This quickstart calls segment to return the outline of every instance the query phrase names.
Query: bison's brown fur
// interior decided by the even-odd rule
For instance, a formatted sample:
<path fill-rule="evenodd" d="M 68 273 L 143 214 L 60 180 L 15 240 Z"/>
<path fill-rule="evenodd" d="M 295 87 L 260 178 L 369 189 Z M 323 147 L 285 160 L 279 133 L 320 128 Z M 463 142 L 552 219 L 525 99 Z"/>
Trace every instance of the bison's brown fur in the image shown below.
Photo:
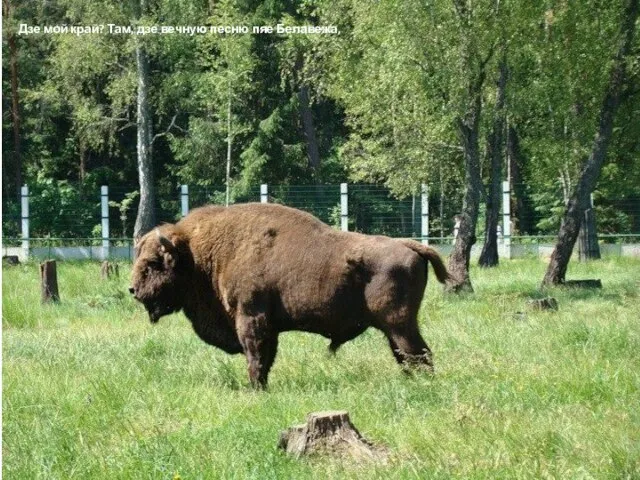
<path fill-rule="evenodd" d="M 314 332 L 329 338 L 331 352 L 372 326 L 384 332 L 399 363 L 417 363 L 432 368 L 431 351 L 419 333 L 417 315 L 427 281 L 427 262 L 431 263 L 439 281 L 444 283 L 448 275 L 440 256 L 432 249 L 413 241 L 338 231 L 324 224 L 311 215 L 292 208 L 270 204 L 243 204 L 225 208 L 210 206 L 196 209 L 176 224 L 166 224 L 144 236 L 137 246 L 137 257 L 133 271 L 131 292 L 144 304 L 153 323 L 162 316 L 182 309 L 190 320 L 196 333 L 206 342 L 230 353 L 244 353 L 247 358 L 250 381 L 254 386 L 263 387 L 276 354 L 279 333 L 291 330 Z"/>

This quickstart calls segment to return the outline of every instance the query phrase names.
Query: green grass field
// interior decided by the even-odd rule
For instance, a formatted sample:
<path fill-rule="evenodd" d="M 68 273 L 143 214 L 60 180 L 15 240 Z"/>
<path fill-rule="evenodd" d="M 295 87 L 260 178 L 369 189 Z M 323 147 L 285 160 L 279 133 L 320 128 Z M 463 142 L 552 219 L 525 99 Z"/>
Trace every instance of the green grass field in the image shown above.
<path fill-rule="evenodd" d="M 421 328 L 434 353 L 437 374 L 402 375 L 381 333 L 371 330 L 343 347 L 333 359 L 326 354 L 327 339 L 304 333 L 283 334 L 267 393 L 249 389 L 244 357 L 228 355 L 199 341 L 183 314 L 165 318 L 152 327 L 145 312 L 126 293 L 130 265 L 123 265 L 119 280 L 100 281 L 98 263 L 58 263 L 61 304 L 41 307 L 37 263 L 3 268 L 3 413 L 2 471 L 5 479 L 58 478 L 232 478 L 281 479 L 320 478 L 640 478 L 640 260 L 610 259 L 586 264 L 571 264 L 570 278 L 602 278 L 602 291 L 555 289 L 542 293 L 537 290 L 546 264 L 537 260 L 507 260 L 498 269 L 472 271 L 475 294 L 462 297 L 444 295 L 435 280 L 430 283 L 421 314 Z M 319 457 L 292 460 L 276 448 L 279 431 L 304 420 L 309 411 L 345 409 L 365 438 L 388 447 L 392 454 L 385 464 Z M 527 307 L 526 299 L 550 294 L 559 300 L 559 312 L 534 312 Z"/>

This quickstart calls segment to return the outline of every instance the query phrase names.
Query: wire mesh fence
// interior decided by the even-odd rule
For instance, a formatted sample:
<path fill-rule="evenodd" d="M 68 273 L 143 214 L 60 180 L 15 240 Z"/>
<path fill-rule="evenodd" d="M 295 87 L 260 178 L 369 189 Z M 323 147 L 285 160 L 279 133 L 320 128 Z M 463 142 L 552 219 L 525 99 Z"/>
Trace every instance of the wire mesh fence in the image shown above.
<path fill-rule="evenodd" d="M 223 184 L 219 186 L 196 186 L 188 188 L 188 201 L 190 209 L 206 205 L 226 205 L 226 188 Z M 256 202 L 260 202 L 260 186 L 253 186 L 245 193 L 240 195 L 230 192 L 230 203 L 234 204 L 239 203 Z"/>
<path fill-rule="evenodd" d="M 378 185 L 350 184 L 347 193 L 348 207 L 347 220 L 348 230 L 370 234 L 380 234 L 394 237 L 423 238 L 423 222 L 428 222 L 428 235 L 431 242 L 449 244 L 453 241 L 456 214 L 460 211 L 460 198 L 443 197 L 436 188 L 428 196 L 429 209 L 423 212 L 424 200 L 420 193 L 399 197 L 386 187 Z M 102 226 L 101 193 L 99 189 L 69 183 L 37 185 L 29 189 L 28 237 L 31 248 L 49 248 L 104 245 Z M 565 206 L 561 191 L 553 192 L 532 192 L 525 184 L 513 185 L 510 199 L 511 207 L 512 242 L 524 244 L 553 243 Z M 290 206 L 309 212 L 335 228 L 340 228 L 343 217 L 340 185 L 269 185 L 266 201 Z M 594 201 L 599 239 L 604 243 L 636 241 L 640 235 L 640 197 L 608 198 L 596 197 Z M 108 191 L 109 242 L 111 246 L 130 246 L 140 199 L 137 185 L 112 185 Z M 184 199 L 180 187 L 164 185 L 158 188 L 155 211 L 156 223 L 175 222 L 181 218 Z M 21 202 L 16 199 L 5 199 L 3 203 L 2 224 L 3 247 L 19 247 L 23 239 Z M 224 186 L 193 186 L 188 188 L 188 205 L 190 209 L 209 204 L 225 205 L 226 201 L 226 190 Z M 261 202 L 261 186 L 255 185 L 241 194 L 233 193 L 230 203 Z M 478 221 L 477 238 L 481 239 L 484 233 L 484 203 Z"/>
<path fill-rule="evenodd" d="M 20 212 L 14 207 L 18 204 L 14 204 L 9 207 L 9 209 L 3 207 L 2 218 L 2 231 L 3 245 L 10 247 L 16 247 L 20 245 L 21 227 L 20 222 L 21 224 Z"/>
<path fill-rule="evenodd" d="M 514 236 L 526 238 L 534 236 L 540 239 L 546 238 L 552 240 L 558 231 L 565 208 L 566 202 L 562 190 L 533 191 L 530 185 L 524 184 L 516 184 L 512 186 L 511 199 L 511 210 L 512 232 Z M 598 235 L 602 241 L 610 243 L 627 235 L 637 234 L 640 230 L 640 196 L 622 196 L 613 198 L 595 194 L 592 198 L 592 207 L 595 213 Z"/>
<path fill-rule="evenodd" d="M 269 202 L 282 204 L 308 212 L 314 215 L 324 222 L 339 229 L 340 223 L 340 185 L 282 185 L 280 186 L 269 186 L 268 199 Z"/>
<path fill-rule="evenodd" d="M 416 238 L 421 236 L 422 204 L 420 196 L 416 195 L 401 199 L 395 197 L 389 189 L 374 185 L 352 185 L 349 190 L 350 230 L 364 233 L 385 235 L 395 237 L 409 237 Z"/>
<path fill-rule="evenodd" d="M 65 189 L 45 188 L 34 188 L 29 194 L 29 221 L 30 235 L 35 238 L 43 238 L 52 237 L 51 233 L 55 231 L 55 236 L 70 239 L 77 237 L 100 237 L 100 198 L 96 193 L 76 185 L 67 185 Z"/>

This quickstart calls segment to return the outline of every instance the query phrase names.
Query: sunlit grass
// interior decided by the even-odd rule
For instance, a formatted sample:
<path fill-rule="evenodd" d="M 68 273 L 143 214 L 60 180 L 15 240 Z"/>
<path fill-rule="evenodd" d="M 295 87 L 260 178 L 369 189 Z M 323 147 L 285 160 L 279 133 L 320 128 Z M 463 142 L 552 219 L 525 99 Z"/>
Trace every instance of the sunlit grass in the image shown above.
<path fill-rule="evenodd" d="M 602 278 L 603 290 L 537 290 L 546 265 L 537 259 L 503 262 L 498 269 L 472 271 L 475 294 L 460 297 L 444 295 L 435 280 L 430 283 L 421 316 L 422 330 L 435 355 L 436 376 L 401 374 L 381 333 L 372 330 L 344 346 L 333 359 L 327 355 L 325 338 L 302 333 L 283 334 L 268 393 L 249 389 L 244 357 L 228 355 L 201 342 L 180 313 L 151 326 L 144 311 L 127 295 L 129 266 L 123 264 L 120 279 L 100 281 L 99 264 L 58 262 L 61 304 L 40 306 L 39 274 L 36 263 L 3 269 L 3 473 L 6 478 L 171 478 L 177 473 L 183 478 L 548 478 L 640 478 L 640 260 L 614 259 L 570 266 L 570 278 Z M 393 453 L 387 464 L 363 464 L 326 458 L 292 460 L 275 448 L 280 430 L 302 421 L 310 411 L 346 408 L 363 436 L 388 446 Z M 529 298 L 552 294 L 559 302 L 559 312 L 535 312 L 526 305 Z"/>

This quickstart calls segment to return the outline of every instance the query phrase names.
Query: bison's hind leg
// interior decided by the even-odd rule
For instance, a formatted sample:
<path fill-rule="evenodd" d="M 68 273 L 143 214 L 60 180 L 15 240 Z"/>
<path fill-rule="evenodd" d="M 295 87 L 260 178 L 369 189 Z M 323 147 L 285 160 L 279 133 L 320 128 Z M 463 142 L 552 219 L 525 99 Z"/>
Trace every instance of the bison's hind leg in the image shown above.
<path fill-rule="evenodd" d="M 406 371 L 410 371 L 416 368 L 423 368 L 430 372 L 434 372 L 433 358 L 431 350 L 420 334 L 416 323 L 415 325 L 411 324 L 406 324 L 398 326 L 394 325 L 383 330 L 388 339 L 390 347 L 396 360 Z"/>
<path fill-rule="evenodd" d="M 254 388 L 265 389 L 267 385 L 268 375 L 276 356 L 278 343 L 278 333 L 272 330 L 267 320 L 266 315 L 261 313 L 256 315 L 249 315 L 237 314 L 236 325 L 239 338 L 246 356 L 248 365 L 248 373 L 251 384 Z"/>

